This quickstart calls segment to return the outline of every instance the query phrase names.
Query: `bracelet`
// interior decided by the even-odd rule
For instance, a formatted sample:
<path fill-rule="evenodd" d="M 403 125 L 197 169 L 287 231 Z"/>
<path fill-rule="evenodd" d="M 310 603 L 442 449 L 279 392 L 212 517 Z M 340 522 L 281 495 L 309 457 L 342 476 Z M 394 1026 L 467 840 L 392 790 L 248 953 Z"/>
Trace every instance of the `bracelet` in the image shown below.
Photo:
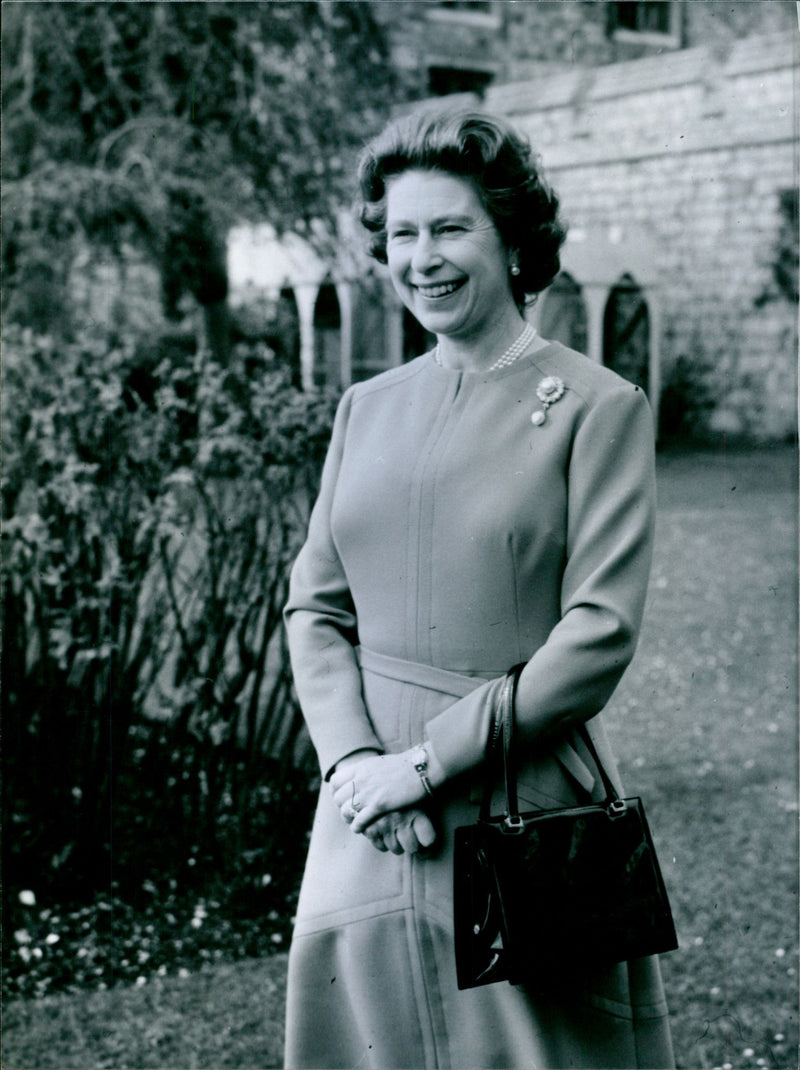
<path fill-rule="evenodd" d="M 419 776 L 425 791 L 429 795 L 433 795 L 433 790 L 428 775 L 428 755 L 423 745 L 419 744 L 412 748 L 411 753 L 411 759 L 415 770 Z"/>

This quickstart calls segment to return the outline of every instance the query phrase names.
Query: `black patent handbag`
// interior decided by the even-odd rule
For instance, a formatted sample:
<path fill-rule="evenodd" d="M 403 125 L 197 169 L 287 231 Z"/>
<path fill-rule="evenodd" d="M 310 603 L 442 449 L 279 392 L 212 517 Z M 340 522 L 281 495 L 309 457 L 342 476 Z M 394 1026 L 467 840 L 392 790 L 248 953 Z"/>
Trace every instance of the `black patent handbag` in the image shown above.
<path fill-rule="evenodd" d="M 501 695 L 497 737 L 488 745 L 486 786 L 477 823 L 456 829 L 454 847 L 454 914 L 457 981 L 460 990 L 504 980 L 550 987 L 562 980 L 567 983 L 588 970 L 643 956 L 675 950 L 678 944 L 668 899 L 641 799 L 620 798 L 598 758 L 588 732 L 583 733 L 604 785 L 606 799 L 599 804 L 519 813 L 512 749 L 516 687 L 522 666 L 518 666 L 507 675 Z M 492 770 L 501 735 L 507 810 L 501 815 L 491 816 Z"/>

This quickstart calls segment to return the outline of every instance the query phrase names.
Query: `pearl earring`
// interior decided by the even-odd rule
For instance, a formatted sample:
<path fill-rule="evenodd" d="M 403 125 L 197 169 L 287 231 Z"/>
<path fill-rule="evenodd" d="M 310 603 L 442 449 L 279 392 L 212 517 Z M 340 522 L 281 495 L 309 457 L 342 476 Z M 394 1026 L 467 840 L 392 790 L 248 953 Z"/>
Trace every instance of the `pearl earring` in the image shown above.
<path fill-rule="evenodd" d="M 512 264 L 510 268 L 510 274 L 513 276 L 519 276 L 520 272 L 520 267 L 516 264 Z"/>

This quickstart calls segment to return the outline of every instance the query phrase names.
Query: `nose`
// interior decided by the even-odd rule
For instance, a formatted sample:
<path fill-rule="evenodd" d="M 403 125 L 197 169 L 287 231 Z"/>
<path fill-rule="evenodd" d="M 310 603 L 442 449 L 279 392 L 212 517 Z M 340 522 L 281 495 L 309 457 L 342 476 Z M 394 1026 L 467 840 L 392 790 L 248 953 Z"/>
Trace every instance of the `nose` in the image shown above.
<path fill-rule="evenodd" d="M 411 259 L 411 270 L 424 274 L 442 265 L 443 259 L 439 251 L 435 236 L 425 231 L 421 231 L 416 238 Z"/>

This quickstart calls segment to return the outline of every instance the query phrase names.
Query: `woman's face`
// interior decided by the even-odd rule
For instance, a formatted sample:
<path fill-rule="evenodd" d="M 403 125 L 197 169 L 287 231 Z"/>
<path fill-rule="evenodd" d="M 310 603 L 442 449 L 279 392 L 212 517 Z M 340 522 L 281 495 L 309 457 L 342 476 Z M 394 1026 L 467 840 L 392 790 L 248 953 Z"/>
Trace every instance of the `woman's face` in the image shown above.
<path fill-rule="evenodd" d="M 469 179 L 442 171 L 414 169 L 389 179 L 387 194 L 387 257 L 391 278 L 400 299 L 426 329 L 436 334 L 462 340 L 472 340 L 492 331 L 515 306 L 509 280 L 510 257 L 493 222 L 483 206 L 476 187 Z"/>

